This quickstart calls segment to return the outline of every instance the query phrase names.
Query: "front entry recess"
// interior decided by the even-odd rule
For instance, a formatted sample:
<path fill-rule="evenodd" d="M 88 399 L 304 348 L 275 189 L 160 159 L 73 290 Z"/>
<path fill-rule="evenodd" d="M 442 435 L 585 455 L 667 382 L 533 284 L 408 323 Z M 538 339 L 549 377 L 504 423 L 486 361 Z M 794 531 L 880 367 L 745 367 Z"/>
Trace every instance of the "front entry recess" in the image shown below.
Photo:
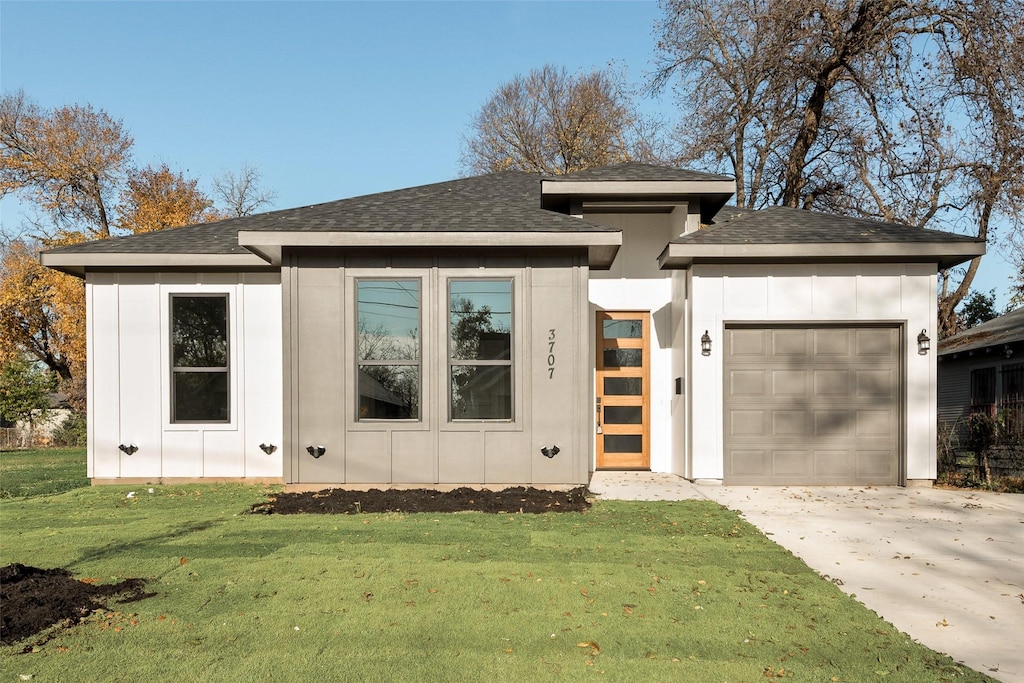
<path fill-rule="evenodd" d="M 597 314 L 596 337 L 597 342 L 596 365 L 596 465 L 598 469 L 633 469 L 648 470 L 650 466 L 650 385 L 649 312 L 617 312 L 601 311 Z"/>

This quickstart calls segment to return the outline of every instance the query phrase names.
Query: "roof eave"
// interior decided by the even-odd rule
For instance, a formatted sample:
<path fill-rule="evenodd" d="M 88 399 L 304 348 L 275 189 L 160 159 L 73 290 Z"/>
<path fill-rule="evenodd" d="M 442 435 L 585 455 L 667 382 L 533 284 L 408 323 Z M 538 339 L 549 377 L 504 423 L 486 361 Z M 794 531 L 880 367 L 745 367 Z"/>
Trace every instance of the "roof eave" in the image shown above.
<path fill-rule="evenodd" d="M 698 263 L 801 263 L 842 262 L 917 262 L 936 263 L 939 269 L 948 268 L 985 254 L 985 242 L 924 242 L 820 243 L 723 244 L 670 243 L 657 258 L 661 269 L 684 269 Z"/>
<path fill-rule="evenodd" d="M 83 278 L 85 273 L 90 268 L 166 268 L 171 269 L 236 268 L 243 269 L 268 266 L 268 261 L 253 253 L 220 254 L 192 253 L 145 253 L 99 252 L 90 253 L 78 252 L 42 252 L 39 259 L 43 266 Z"/>
<path fill-rule="evenodd" d="M 616 230 L 554 231 L 400 231 L 393 232 L 365 231 L 248 231 L 239 231 L 239 244 L 271 259 L 271 263 L 280 264 L 282 247 L 295 247 L 393 248 L 398 247 L 441 248 L 507 248 L 512 247 L 587 248 L 591 268 L 609 268 L 622 242 L 621 232 Z"/>

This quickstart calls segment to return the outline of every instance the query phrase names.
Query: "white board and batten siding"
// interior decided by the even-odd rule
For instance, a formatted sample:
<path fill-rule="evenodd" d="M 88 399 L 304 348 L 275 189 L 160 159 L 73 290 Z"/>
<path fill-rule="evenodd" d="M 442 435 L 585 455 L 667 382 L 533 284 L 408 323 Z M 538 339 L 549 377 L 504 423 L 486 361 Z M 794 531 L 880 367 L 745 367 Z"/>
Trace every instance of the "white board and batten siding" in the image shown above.
<path fill-rule="evenodd" d="M 283 472 L 282 448 L 281 290 L 279 273 L 88 273 L 86 280 L 88 352 L 88 476 L 96 480 L 127 479 L 151 480 L 208 478 L 281 480 Z M 230 419 L 227 423 L 177 424 L 171 423 L 170 356 L 170 296 L 193 293 L 228 294 Z M 278 450 L 269 455 L 259 448 L 261 443 L 277 445 Z M 138 446 L 131 456 L 118 449 L 121 444 Z"/>
<path fill-rule="evenodd" d="M 689 402 L 691 432 L 689 475 L 696 479 L 727 479 L 725 445 L 726 371 L 731 363 L 726 345 L 730 330 L 740 328 L 769 330 L 786 325 L 810 329 L 830 327 L 855 331 L 860 328 L 889 328 L 898 339 L 900 409 L 896 451 L 905 480 L 936 478 L 936 367 L 934 347 L 927 355 L 919 355 L 915 338 L 923 328 L 934 341 L 936 312 L 936 269 L 932 264 L 795 264 L 791 265 L 695 265 L 689 273 L 691 320 L 688 344 L 692 351 L 688 392 L 697 399 Z M 706 329 L 712 339 L 712 353 L 707 357 L 700 354 L 700 338 Z"/>

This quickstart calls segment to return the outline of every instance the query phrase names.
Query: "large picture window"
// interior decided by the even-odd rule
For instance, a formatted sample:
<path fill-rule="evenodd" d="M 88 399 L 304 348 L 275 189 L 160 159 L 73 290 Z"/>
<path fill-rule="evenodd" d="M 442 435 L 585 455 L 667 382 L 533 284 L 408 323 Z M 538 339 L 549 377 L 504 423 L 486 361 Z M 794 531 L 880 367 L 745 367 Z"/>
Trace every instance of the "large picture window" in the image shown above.
<path fill-rule="evenodd" d="M 511 280 L 449 280 L 448 344 L 449 348 L 449 399 L 451 420 L 513 420 L 512 405 L 513 347 L 512 343 L 513 309 L 513 284 Z"/>
<path fill-rule="evenodd" d="M 397 280 L 361 279 L 357 281 L 357 350 L 358 420 L 385 419 L 420 420 L 421 353 L 420 334 L 420 279 Z"/>
<path fill-rule="evenodd" d="M 176 423 L 189 422 L 230 422 L 229 384 L 228 301 L 228 295 L 172 295 L 171 300 L 171 421 Z"/>

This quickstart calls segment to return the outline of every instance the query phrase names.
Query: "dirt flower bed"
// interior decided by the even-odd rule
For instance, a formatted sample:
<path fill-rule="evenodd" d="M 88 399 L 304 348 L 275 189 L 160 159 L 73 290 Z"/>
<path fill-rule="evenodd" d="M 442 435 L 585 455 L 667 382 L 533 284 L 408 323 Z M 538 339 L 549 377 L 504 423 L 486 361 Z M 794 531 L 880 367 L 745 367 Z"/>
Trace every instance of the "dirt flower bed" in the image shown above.
<path fill-rule="evenodd" d="M 0 622 L 0 645 L 8 646 L 33 636 L 53 626 L 69 627 L 78 623 L 96 610 L 107 610 L 106 602 L 115 600 L 120 603 L 132 602 L 152 595 L 144 592 L 145 580 L 132 577 L 116 584 L 95 584 L 89 580 L 77 581 L 64 569 L 41 569 L 18 564 L 12 564 L 0 568 L 0 602 L 3 606 Z M 24 651 L 30 652 L 33 645 L 28 645 Z"/>
<path fill-rule="evenodd" d="M 315 492 L 277 494 L 265 502 L 252 505 L 250 512 L 261 514 L 349 514 L 395 512 L 414 513 L 477 511 L 488 513 L 508 513 L 582 512 L 590 507 L 587 488 L 582 486 L 566 491 L 553 491 L 534 488 L 518 487 L 495 491 L 466 488 L 460 488 L 445 492 L 430 489 L 388 490 L 372 489 L 364 492 L 342 489 L 327 489 Z"/>

